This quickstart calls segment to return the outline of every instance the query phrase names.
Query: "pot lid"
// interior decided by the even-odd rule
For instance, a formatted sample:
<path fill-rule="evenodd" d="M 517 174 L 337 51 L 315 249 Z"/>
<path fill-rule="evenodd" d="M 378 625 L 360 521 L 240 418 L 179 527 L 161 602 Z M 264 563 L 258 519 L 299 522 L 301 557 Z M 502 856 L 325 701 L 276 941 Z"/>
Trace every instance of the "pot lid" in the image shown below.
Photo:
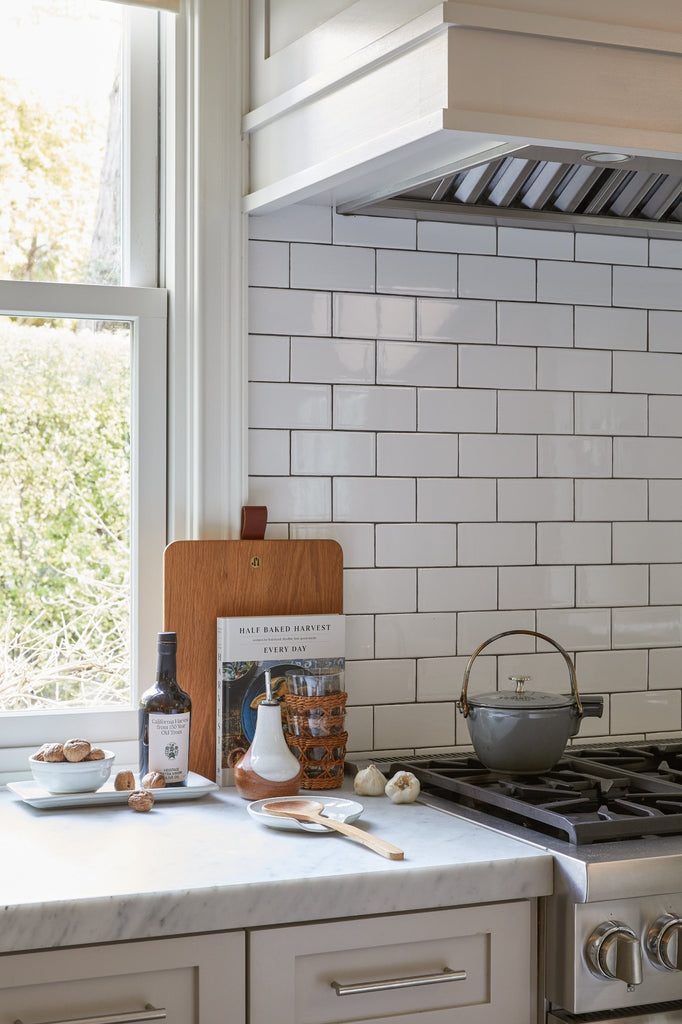
<path fill-rule="evenodd" d="M 469 706 L 488 707 L 495 709 L 524 710 L 564 708 L 576 705 L 574 695 L 544 693 L 540 691 L 526 690 L 524 684 L 529 677 L 510 677 L 512 681 L 516 683 L 516 690 L 505 690 L 469 697 Z"/>

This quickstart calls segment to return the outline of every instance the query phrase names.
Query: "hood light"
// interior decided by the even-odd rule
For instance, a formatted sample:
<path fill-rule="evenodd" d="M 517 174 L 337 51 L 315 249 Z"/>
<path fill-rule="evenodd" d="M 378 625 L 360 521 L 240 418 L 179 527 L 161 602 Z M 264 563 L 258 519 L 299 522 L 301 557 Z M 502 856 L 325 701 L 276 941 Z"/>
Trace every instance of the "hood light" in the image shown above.
<path fill-rule="evenodd" d="M 633 159 L 632 155 L 623 153 L 604 153 L 599 152 L 595 153 L 590 153 L 583 156 L 584 161 L 594 164 L 608 166 L 608 165 L 624 163 Z"/>

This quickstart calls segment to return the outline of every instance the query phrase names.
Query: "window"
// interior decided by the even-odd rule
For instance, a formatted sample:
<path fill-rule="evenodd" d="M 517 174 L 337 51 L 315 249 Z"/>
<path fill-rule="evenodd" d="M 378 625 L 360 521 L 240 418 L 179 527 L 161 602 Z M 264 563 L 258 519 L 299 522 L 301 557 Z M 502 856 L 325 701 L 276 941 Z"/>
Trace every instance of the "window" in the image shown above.
<path fill-rule="evenodd" d="M 169 16 L 102 0 L 2 0 L 0 14 L 0 402 L 0 780 L 21 775 L 27 753 L 41 742 L 83 734 L 101 743 L 134 742 L 136 689 L 141 664 L 153 666 L 154 637 L 162 622 L 162 555 L 166 537 L 166 426 L 167 294 L 158 284 L 158 66 L 160 18 Z"/>

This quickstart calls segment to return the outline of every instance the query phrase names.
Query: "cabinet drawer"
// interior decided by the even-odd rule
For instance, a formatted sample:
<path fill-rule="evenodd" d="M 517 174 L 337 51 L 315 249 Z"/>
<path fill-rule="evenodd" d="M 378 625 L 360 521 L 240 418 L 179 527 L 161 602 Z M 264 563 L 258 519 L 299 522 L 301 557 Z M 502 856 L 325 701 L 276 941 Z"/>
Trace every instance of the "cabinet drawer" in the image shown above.
<path fill-rule="evenodd" d="M 120 1016 L 132 1020 L 149 1006 L 166 1011 L 158 1024 L 245 1024 L 244 978 L 245 956 L 243 932 L 213 936 L 203 936 L 55 950 L 0 957 L 0 1024 L 14 1024 L 18 1020 L 25 1024 L 83 1019 L 85 1024 L 94 1017 Z"/>
<path fill-rule="evenodd" d="M 535 991 L 534 903 L 518 902 L 477 907 L 265 930 L 249 934 L 250 975 L 250 1024 L 348 1024 L 370 1020 L 375 1024 L 417 1019 L 422 1024 L 529 1024 Z"/>

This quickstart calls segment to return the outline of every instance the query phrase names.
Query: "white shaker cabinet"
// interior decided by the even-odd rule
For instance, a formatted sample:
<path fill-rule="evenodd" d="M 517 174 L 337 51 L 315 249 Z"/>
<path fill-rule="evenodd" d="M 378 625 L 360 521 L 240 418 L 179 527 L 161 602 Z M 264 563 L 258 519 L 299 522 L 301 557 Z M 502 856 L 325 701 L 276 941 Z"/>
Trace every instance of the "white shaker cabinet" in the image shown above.
<path fill-rule="evenodd" d="M 96 1020 L 98 1024 L 139 1024 L 158 1021 L 162 1024 L 245 1024 L 245 941 L 243 932 L 236 932 L 43 951 L 21 954 L 10 954 L 0 957 L 0 1024 L 36 1024 L 79 1021 L 83 1024 Z"/>
<path fill-rule="evenodd" d="M 249 933 L 249 1024 L 360 1024 L 371 1020 L 372 1024 L 406 1024 L 413 1021 L 426 1024 L 531 1024 L 536 1014 L 535 900 L 267 929 Z"/>

